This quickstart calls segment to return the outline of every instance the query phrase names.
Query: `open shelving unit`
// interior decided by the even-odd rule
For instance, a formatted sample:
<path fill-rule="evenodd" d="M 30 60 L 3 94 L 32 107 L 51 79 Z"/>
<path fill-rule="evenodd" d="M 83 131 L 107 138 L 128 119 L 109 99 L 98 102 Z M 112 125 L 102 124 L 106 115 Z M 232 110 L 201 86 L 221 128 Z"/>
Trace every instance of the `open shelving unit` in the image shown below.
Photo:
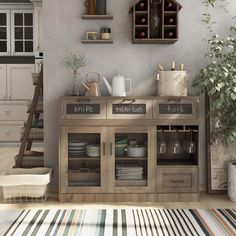
<path fill-rule="evenodd" d="M 83 15 L 80 17 L 84 20 L 113 20 L 113 16 L 111 15 Z"/>

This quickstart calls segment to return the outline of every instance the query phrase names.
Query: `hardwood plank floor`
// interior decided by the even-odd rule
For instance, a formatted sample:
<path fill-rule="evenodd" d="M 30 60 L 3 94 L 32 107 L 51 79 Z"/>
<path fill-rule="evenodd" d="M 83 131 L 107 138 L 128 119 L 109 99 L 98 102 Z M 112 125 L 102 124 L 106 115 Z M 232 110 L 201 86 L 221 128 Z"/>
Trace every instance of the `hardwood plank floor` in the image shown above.
<path fill-rule="evenodd" d="M 152 207 L 159 208 L 236 208 L 236 203 L 232 202 L 228 199 L 227 195 L 210 195 L 203 192 L 201 194 L 201 198 L 200 202 L 154 202 L 144 203 L 146 202 L 140 203 L 105 203 L 107 204 L 101 203 L 102 204 L 96 203 L 91 204 L 81 203 L 64 203 L 58 202 L 56 193 L 50 193 L 47 202 L 42 202 L 23 204 L 0 204 L 0 210 L 7 210 L 9 209 L 14 210 L 21 209 L 44 208 L 42 209 L 49 208 L 58 208 L 63 209 L 68 208 L 66 209 L 91 208 L 98 209 L 105 208 L 103 209 L 116 208 L 139 208 L 144 207 L 148 208 Z M 1 144 L 0 149 L 0 173 L 1 173 L 10 168 L 14 165 L 14 157 L 17 153 L 20 147 L 16 146 L 5 146 Z M 37 147 L 36 150 L 43 150 L 39 147 Z"/>

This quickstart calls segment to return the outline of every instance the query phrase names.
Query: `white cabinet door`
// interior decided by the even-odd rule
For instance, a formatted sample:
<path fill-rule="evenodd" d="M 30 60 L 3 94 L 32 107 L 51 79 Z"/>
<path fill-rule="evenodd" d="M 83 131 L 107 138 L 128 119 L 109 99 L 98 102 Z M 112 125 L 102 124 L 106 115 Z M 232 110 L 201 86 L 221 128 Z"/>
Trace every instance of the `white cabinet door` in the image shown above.
<path fill-rule="evenodd" d="M 5 99 L 6 97 L 7 89 L 6 85 L 7 87 L 6 83 L 7 77 L 6 68 L 6 64 L 0 64 L 0 100 Z"/>
<path fill-rule="evenodd" d="M 34 64 L 8 64 L 7 67 L 7 89 L 8 99 L 14 99 L 18 100 L 32 99 L 34 92 L 34 88 L 32 80 L 32 74 L 34 71 Z"/>

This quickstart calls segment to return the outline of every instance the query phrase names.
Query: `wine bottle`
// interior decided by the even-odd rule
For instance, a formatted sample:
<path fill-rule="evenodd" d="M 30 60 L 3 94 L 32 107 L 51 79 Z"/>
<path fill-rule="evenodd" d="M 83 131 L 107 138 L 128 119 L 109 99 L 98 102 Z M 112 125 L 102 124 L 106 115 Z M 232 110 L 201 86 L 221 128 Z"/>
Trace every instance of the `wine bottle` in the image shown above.
<path fill-rule="evenodd" d="M 146 20 L 145 17 L 143 17 L 139 20 L 139 24 L 144 25 L 146 24 Z"/>
<path fill-rule="evenodd" d="M 166 11 L 170 11 L 175 10 L 175 6 L 174 3 L 170 2 L 172 1 L 167 1 L 165 5 L 165 9 Z"/>
<path fill-rule="evenodd" d="M 142 31 L 139 33 L 139 37 L 142 38 L 146 38 L 146 32 L 145 31 Z"/>
<path fill-rule="evenodd" d="M 161 0 L 151 0 L 151 2 L 150 9 L 151 7 L 150 16 L 150 37 L 153 38 L 160 38 L 161 36 Z"/>
<path fill-rule="evenodd" d="M 145 11 L 146 9 L 147 11 L 146 6 L 144 2 L 140 2 L 136 7 L 136 10 L 141 11 Z"/>
<path fill-rule="evenodd" d="M 173 31 L 169 30 L 164 32 L 166 33 L 164 34 L 165 38 L 174 38 L 175 35 Z"/>

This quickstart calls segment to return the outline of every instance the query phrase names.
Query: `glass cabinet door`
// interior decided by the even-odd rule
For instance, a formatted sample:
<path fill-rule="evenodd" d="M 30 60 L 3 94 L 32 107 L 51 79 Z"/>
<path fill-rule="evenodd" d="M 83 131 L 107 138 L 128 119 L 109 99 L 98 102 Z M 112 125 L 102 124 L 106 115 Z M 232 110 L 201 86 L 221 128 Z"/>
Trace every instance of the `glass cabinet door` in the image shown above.
<path fill-rule="evenodd" d="M 143 192 L 152 190 L 154 177 L 153 175 L 154 161 L 154 145 L 152 145 L 153 139 L 153 127 L 128 127 L 126 128 L 114 127 L 110 128 L 109 137 L 110 142 L 109 147 L 110 151 L 108 160 L 109 162 L 109 167 L 108 169 L 110 178 L 109 181 L 109 190 L 115 192 Z"/>
<path fill-rule="evenodd" d="M 63 134 L 63 138 L 61 141 L 64 148 L 63 152 L 61 156 L 62 160 L 61 166 L 64 170 L 65 177 L 61 176 L 62 183 L 64 180 L 64 190 L 71 192 L 78 192 L 82 193 L 83 190 L 87 193 L 92 191 L 97 192 L 103 191 L 106 185 L 104 181 L 106 178 L 102 175 L 105 173 L 106 161 L 106 150 L 105 137 L 106 133 L 104 128 L 98 127 L 78 127 L 75 128 L 71 127 L 62 130 Z"/>
<path fill-rule="evenodd" d="M 10 55 L 10 11 L 5 11 L 0 10 L 0 55 Z"/>

